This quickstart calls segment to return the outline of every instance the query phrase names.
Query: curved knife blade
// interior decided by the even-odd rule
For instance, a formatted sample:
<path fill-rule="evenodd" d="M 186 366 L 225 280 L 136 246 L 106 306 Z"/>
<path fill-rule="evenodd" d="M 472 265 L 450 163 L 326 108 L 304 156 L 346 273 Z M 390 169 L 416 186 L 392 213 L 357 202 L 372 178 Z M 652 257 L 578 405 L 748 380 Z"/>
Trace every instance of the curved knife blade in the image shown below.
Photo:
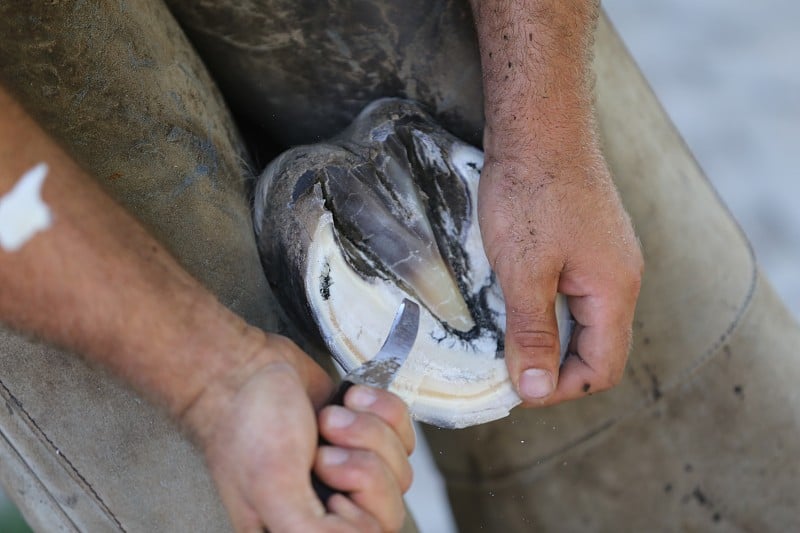
<path fill-rule="evenodd" d="M 399 369 L 407 358 L 414 344 L 418 333 L 420 313 L 418 304 L 414 302 L 404 298 L 397 311 L 393 322 L 383 346 L 373 358 L 362 365 L 350 371 L 343 379 L 354 383 L 387 389 L 394 379 Z"/>
<path fill-rule="evenodd" d="M 385 389 L 392 383 L 399 369 L 408 357 L 418 334 L 420 312 L 418 304 L 404 298 L 397 311 L 391 327 L 382 347 L 374 357 L 359 367 L 346 374 L 327 404 L 344 406 L 344 395 L 355 383 Z M 325 504 L 332 495 L 338 492 L 323 482 L 316 474 L 312 472 L 312 485 L 319 499 Z M 329 444 L 326 440 L 320 436 L 320 445 Z"/>

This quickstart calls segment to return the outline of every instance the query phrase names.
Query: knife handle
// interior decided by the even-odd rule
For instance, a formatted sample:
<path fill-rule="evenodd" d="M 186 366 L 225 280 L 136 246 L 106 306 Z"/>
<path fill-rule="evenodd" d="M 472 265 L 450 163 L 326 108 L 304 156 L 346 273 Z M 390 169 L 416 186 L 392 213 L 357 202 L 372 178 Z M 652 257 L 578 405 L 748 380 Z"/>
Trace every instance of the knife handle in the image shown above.
<path fill-rule="evenodd" d="M 311 475 L 312 486 L 321 502 L 326 505 L 331 496 L 341 492 L 324 483 L 312 470 Z M 355 384 L 348 380 L 343 380 L 338 386 L 325 405 L 333 405 L 344 406 L 344 399 L 346 392 Z M 318 440 L 318 445 L 325 445 L 330 444 L 321 434 Z"/>

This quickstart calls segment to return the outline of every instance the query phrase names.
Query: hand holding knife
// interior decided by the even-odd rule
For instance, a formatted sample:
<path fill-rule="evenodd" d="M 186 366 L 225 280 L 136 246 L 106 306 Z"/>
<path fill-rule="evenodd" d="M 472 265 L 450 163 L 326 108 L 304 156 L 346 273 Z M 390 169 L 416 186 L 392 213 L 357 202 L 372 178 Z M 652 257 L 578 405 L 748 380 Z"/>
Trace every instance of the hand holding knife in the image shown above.
<path fill-rule="evenodd" d="M 326 405 L 344 405 L 344 397 L 349 388 L 357 384 L 386 389 L 390 386 L 409 354 L 417 337 L 420 314 L 419 307 L 416 303 L 404 298 L 397 311 L 393 322 L 386 339 L 377 354 L 369 361 L 347 373 Z M 325 504 L 333 494 L 338 492 L 320 480 L 316 475 L 312 472 L 312 484 L 320 500 Z M 320 436 L 320 444 L 328 443 Z"/>

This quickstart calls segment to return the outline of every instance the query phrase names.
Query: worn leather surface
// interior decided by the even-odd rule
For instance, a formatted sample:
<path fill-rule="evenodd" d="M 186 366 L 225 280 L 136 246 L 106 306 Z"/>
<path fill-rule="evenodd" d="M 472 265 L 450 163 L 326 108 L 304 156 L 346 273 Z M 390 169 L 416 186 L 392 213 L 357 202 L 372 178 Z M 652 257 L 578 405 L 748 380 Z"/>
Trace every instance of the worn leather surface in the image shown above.
<path fill-rule="evenodd" d="M 481 73 L 477 46 L 469 4 L 464 0 L 411 0 L 397 1 L 353 0 L 320 3 L 314 0 L 284 0 L 228 2 L 184 0 L 165 0 L 199 51 L 237 114 L 259 124 L 281 145 L 315 142 L 334 135 L 346 127 L 367 104 L 380 97 L 400 96 L 424 102 L 445 127 L 472 144 L 480 144 L 483 120 Z"/>
<path fill-rule="evenodd" d="M 447 465 L 451 474 L 449 488 L 461 531 L 792 531 L 798 527 L 798 445 L 797 342 L 797 326 L 766 283 L 761 279 L 736 328 L 702 364 L 657 392 L 643 390 L 637 399 L 631 390 L 638 387 L 636 372 L 629 372 L 616 395 L 630 398 L 630 404 L 584 421 L 585 431 L 578 434 L 564 417 L 585 409 L 578 406 L 512 418 L 503 432 L 487 428 L 479 435 L 463 435 L 458 446 L 432 445 L 451 461 L 468 460 L 471 467 Z M 541 446 L 541 440 L 551 443 L 564 432 L 569 437 L 556 446 Z M 492 458 L 500 455 L 512 456 L 517 468 Z M 460 445 L 478 439 L 465 456 Z"/>
<path fill-rule="evenodd" d="M 518 411 L 504 421 L 458 432 L 425 431 L 444 474 L 462 531 L 599 530 L 790 530 L 798 527 L 798 399 L 793 387 L 800 375 L 795 351 L 799 330 L 758 274 L 750 249 L 609 27 L 602 23 L 597 44 L 598 111 L 607 157 L 643 244 L 648 267 L 637 314 L 634 349 L 623 383 L 613 391 L 546 410 Z M 169 12 L 159 1 L 0 3 L 0 80 L 109 192 L 147 224 L 191 272 L 252 323 L 271 330 L 281 327 L 258 261 L 248 219 L 246 154 L 227 110 L 204 67 Z M 418 96 L 468 139 L 480 125 L 480 73 L 464 2 L 408 3 L 418 9 L 372 8 L 382 2 L 350 2 L 321 15 L 309 2 L 240 2 L 226 11 L 219 2 L 168 2 L 214 73 L 234 110 L 287 140 L 310 139 L 335 131 L 375 96 Z M 81 359 L 4 330 L 0 344 L 0 479 L 36 529 L 43 531 L 223 531 L 229 526 L 199 456 L 161 412 L 102 372 L 88 367 Z M 341 86 L 330 79 L 345 71 Z"/>

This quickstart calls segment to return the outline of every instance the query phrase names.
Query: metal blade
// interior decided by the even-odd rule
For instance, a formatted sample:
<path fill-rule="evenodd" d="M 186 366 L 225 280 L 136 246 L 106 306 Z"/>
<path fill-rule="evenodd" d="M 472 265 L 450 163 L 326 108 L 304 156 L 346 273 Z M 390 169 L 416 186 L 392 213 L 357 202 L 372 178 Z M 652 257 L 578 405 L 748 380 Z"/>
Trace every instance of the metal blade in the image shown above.
<path fill-rule="evenodd" d="M 384 344 L 375 356 L 361 366 L 349 372 L 344 379 L 354 383 L 387 389 L 394 379 L 399 369 L 405 361 L 413 346 L 418 333 L 420 313 L 418 304 L 404 298 L 398 309 Z"/>

